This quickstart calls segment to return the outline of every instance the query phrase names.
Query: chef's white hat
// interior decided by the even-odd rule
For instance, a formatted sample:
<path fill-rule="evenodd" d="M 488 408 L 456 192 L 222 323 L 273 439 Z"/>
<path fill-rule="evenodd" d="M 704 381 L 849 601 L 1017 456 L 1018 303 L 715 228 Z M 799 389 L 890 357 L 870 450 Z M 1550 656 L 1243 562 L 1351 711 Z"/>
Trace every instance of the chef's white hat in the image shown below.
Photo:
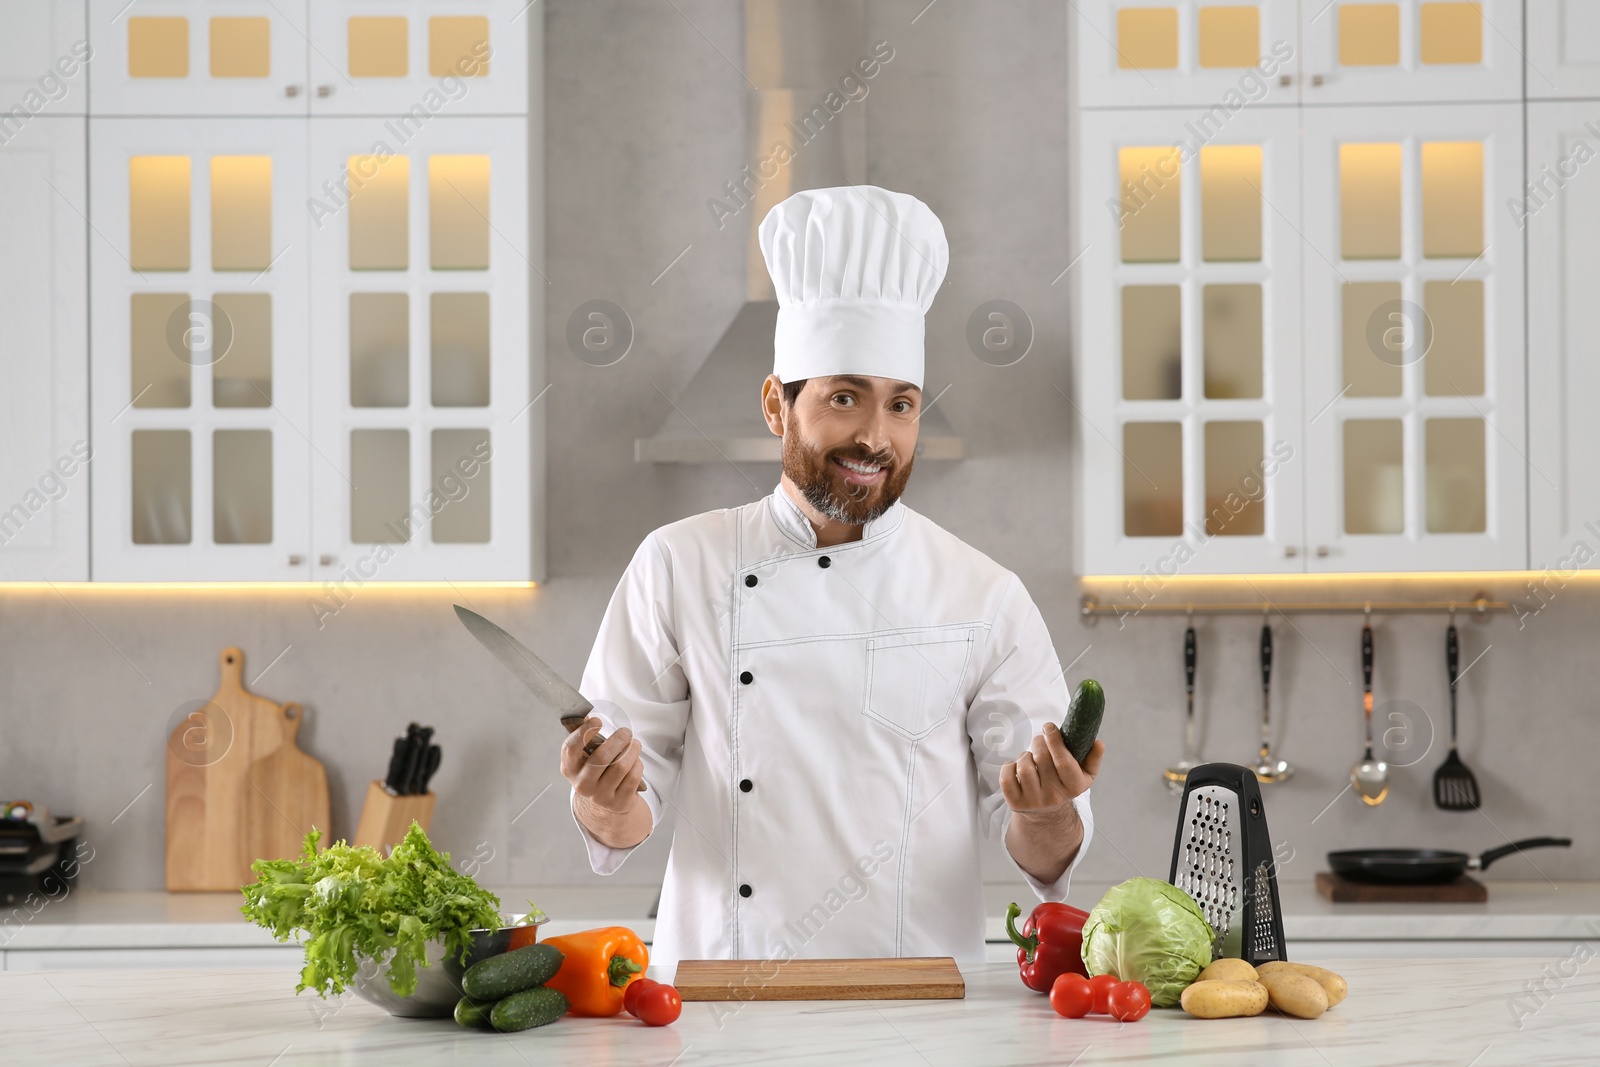
<path fill-rule="evenodd" d="M 780 305 L 775 334 L 774 373 L 784 382 L 837 374 L 858 374 L 903 380 L 922 387 L 924 364 L 924 317 L 945 277 L 949 249 L 940 220 L 916 197 L 868 185 L 805 190 L 789 197 L 768 211 L 759 228 L 759 241 Z"/>

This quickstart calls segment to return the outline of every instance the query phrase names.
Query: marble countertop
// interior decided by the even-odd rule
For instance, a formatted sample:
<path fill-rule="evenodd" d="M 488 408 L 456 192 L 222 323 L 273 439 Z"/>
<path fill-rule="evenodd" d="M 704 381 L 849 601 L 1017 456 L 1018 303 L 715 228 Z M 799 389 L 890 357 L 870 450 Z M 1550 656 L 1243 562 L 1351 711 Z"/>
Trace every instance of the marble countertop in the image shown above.
<path fill-rule="evenodd" d="M 1293 941 L 1428 940 L 1589 940 L 1600 938 L 1600 883 L 1491 882 L 1487 904 L 1333 904 L 1319 896 L 1311 882 L 1280 882 L 1286 939 Z M 247 923 L 237 909 L 242 899 L 236 894 L 80 890 L 35 910 L 18 905 L 0 927 L 0 950 L 151 948 L 234 948 L 274 944 L 266 931 Z M 611 923 L 627 924 L 649 941 L 655 922 L 646 916 L 656 892 L 652 887 L 616 886 L 494 888 L 508 911 L 516 912 L 531 898 L 553 918 L 545 933 L 559 934 Z M 987 885 L 986 940 L 1004 941 L 1003 914 L 1009 901 L 1031 908 L 1034 898 L 1024 885 Z M 1109 885 L 1084 881 L 1073 885 L 1069 900 L 1080 907 L 1090 908 Z"/>
<path fill-rule="evenodd" d="M 383 1064 L 389 1067 L 451 1063 L 510 1067 L 562 1063 L 627 1064 L 631 1067 L 864 1063 L 951 1065 L 1142 1063 L 1180 1061 L 1186 1065 L 1323 1064 L 1334 1067 L 1590 1064 L 1600 1041 L 1600 965 L 1554 954 L 1548 959 L 1422 960 L 1323 960 L 1350 981 L 1348 1000 L 1316 1020 L 1294 1020 L 1271 1013 L 1249 1019 L 1195 1020 L 1175 1009 L 1157 1010 L 1137 1023 L 1121 1024 L 1101 1015 L 1075 1021 L 1056 1017 L 1042 996 L 1023 989 L 1010 963 L 966 966 L 967 996 L 957 1001 L 693 1003 L 670 1027 L 649 1028 L 629 1018 L 561 1020 L 547 1027 L 506 1035 L 462 1030 L 448 1020 L 395 1019 L 352 995 L 324 1002 L 309 993 L 296 996 L 282 971 L 73 971 L 0 973 L 0 1025 L 8 1064 L 225 1065 Z M 1523 991 L 1525 983 L 1544 981 L 1547 992 L 1537 1000 Z"/>

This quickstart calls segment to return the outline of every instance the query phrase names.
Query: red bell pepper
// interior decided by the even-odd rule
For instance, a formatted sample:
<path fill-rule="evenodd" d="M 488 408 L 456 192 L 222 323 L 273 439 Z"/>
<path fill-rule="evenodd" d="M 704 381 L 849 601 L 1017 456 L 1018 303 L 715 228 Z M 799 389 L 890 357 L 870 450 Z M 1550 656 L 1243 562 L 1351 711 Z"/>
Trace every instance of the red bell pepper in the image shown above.
<path fill-rule="evenodd" d="M 1065 972 L 1087 976 L 1087 968 L 1082 959 L 1082 929 L 1089 916 L 1085 911 L 1060 902 L 1043 902 L 1036 906 L 1018 933 L 1014 920 L 1022 913 L 1016 902 L 1007 906 L 1006 929 L 1011 940 L 1019 946 L 1017 956 L 1021 978 L 1024 985 L 1037 992 L 1048 993 L 1057 977 Z"/>

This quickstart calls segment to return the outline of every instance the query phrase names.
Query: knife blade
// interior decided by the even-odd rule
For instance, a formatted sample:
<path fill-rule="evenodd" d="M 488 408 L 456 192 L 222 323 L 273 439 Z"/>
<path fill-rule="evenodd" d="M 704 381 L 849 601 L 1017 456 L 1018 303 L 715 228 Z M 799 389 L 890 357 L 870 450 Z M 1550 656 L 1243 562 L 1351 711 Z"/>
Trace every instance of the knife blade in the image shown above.
<path fill-rule="evenodd" d="M 579 729 L 593 708 L 593 704 L 524 645 L 500 627 L 477 613 L 460 605 L 453 605 L 455 612 L 469 633 L 548 707 L 557 713 L 563 726 L 570 732 Z M 601 731 L 584 746 L 585 755 L 590 754 L 607 739 Z M 637 789 L 644 792 L 645 786 L 641 780 Z"/>

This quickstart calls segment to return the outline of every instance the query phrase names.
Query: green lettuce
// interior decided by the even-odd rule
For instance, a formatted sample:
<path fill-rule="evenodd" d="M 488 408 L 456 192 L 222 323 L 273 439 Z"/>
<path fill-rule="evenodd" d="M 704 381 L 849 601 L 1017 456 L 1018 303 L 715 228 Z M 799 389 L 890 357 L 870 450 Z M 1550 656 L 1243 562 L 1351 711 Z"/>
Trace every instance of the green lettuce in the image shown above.
<path fill-rule="evenodd" d="M 1082 957 L 1091 975 L 1111 974 L 1124 981 L 1139 981 L 1149 989 L 1153 1006 L 1166 1007 L 1178 1002 L 1182 991 L 1212 959 L 1211 949 L 1215 934 L 1195 900 L 1183 890 L 1157 879 L 1136 876 L 1110 889 L 1092 910 L 1083 930 Z"/>
<path fill-rule="evenodd" d="M 293 934 L 304 934 L 306 962 L 295 992 L 312 989 L 325 997 L 343 992 L 367 957 L 377 961 L 393 949 L 388 972 L 391 990 L 402 997 L 416 991 L 418 966 L 426 966 L 426 945 L 442 938 L 447 952 L 464 962 L 471 948 L 470 930 L 500 926 L 499 899 L 450 865 L 449 854 L 436 851 L 416 821 L 388 858 L 370 846 L 353 846 L 340 841 L 318 852 L 321 832 L 314 829 L 306 836 L 299 860 L 256 860 L 250 867 L 259 880 L 242 888 L 245 902 L 240 911 L 284 942 Z"/>

